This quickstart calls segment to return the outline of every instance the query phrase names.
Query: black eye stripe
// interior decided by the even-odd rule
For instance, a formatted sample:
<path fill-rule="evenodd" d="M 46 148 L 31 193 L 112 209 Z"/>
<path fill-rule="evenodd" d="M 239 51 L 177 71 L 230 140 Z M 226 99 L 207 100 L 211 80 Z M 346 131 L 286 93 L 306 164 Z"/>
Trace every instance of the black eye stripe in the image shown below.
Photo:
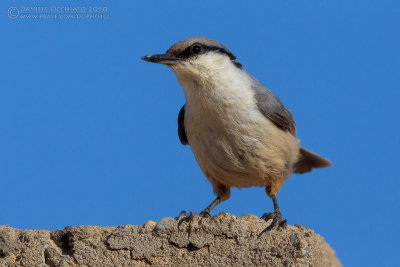
<path fill-rule="evenodd" d="M 193 45 L 195 46 L 192 46 L 192 51 L 190 51 L 194 54 L 199 54 L 201 51 L 201 47 L 197 45 Z"/>
<path fill-rule="evenodd" d="M 178 54 L 177 53 L 177 57 L 184 59 L 194 57 L 200 54 L 203 54 L 208 52 L 213 51 L 227 55 L 235 65 L 237 67 L 242 69 L 242 65 L 237 61 L 235 56 L 230 52 L 223 48 L 215 46 L 208 46 L 198 43 L 194 43 L 183 51 Z M 193 48 L 196 46 L 200 47 L 200 51 L 197 53 L 193 53 Z"/>

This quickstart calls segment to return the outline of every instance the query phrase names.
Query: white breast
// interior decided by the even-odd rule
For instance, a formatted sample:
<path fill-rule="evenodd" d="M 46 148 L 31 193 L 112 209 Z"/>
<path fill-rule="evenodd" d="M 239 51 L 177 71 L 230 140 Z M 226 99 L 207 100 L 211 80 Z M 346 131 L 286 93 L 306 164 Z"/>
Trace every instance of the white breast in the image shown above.
<path fill-rule="evenodd" d="M 247 73 L 230 64 L 220 71 L 216 70 L 212 73 L 204 73 L 200 75 L 201 79 L 195 79 L 187 75 L 177 75 L 180 82 L 184 87 L 186 99 L 185 114 L 185 130 L 192 150 L 201 168 L 208 178 L 217 180 L 224 185 L 241 187 L 266 185 L 267 181 L 292 165 L 295 160 L 290 154 L 293 147 L 297 147 L 297 141 L 289 134 L 280 130 L 267 119 L 258 109 L 254 93 Z M 286 177 L 290 171 L 286 170 Z M 222 62 L 218 62 L 219 67 Z"/>

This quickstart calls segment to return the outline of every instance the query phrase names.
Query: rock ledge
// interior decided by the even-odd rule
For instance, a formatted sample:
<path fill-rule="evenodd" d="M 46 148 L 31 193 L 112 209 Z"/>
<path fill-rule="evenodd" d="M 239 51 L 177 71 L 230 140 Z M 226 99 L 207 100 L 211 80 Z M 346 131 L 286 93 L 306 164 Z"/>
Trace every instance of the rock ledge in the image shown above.
<path fill-rule="evenodd" d="M 225 213 L 221 213 L 211 218 L 202 218 L 195 215 L 190 219 L 182 217 L 178 218 L 167 217 L 158 222 L 149 221 L 143 225 L 126 225 L 114 227 L 85 226 L 67 227 L 62 230 L 51 231 L 43 230 L 21 230 L 6 226 L 0 226 L 0 266 L 154 266 L 341 266 L 340 261 L 336 258 L 335 253 L 320 235 L 316 234 L 312 230 L 300 225 L 291 226 L 279 231 L 262 232 L 270 224 L 253 215 L 243 215 L 238 217 Z"/>

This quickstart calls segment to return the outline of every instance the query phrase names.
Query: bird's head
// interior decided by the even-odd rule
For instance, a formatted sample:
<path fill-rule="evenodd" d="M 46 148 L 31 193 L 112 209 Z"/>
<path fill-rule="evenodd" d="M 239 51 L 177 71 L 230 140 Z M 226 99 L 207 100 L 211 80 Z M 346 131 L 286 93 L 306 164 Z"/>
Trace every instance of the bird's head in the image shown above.
<path fill-rule="evenodd" d="M 169 66 L 177 76 L 180 81 L 183 78 L 196 80 L 199 78 L 204 78 L 211 77 L 217 72 L 226 68 L 242 68 L 242 65 L 237 61 L 235 56 L 223 45 L 216 41 L 205 37 L 192 37 L 179 42 L 178 42 L 171 46 L 165 54 L 150 55 L 142 57 L 143 60 L 150 62 L 162 64 Z"/>

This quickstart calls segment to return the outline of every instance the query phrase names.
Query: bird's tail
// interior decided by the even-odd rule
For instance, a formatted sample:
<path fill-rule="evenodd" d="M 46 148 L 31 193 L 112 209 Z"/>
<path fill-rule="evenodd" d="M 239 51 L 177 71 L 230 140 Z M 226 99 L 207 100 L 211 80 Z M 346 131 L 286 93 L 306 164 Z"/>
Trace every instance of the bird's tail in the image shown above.
<path fill-rule="evenodd" d="M 304 173 L 309 172 L 314 168 L 321 168 L 331 166 L 332 164 L 330 161 L 306 149 L 302 147 L 300 147 L 300 152 L 299 157 L 295 164 L 294 163 L 293 171 L 294 173 L 298 173 L 300 174 Z"/>

